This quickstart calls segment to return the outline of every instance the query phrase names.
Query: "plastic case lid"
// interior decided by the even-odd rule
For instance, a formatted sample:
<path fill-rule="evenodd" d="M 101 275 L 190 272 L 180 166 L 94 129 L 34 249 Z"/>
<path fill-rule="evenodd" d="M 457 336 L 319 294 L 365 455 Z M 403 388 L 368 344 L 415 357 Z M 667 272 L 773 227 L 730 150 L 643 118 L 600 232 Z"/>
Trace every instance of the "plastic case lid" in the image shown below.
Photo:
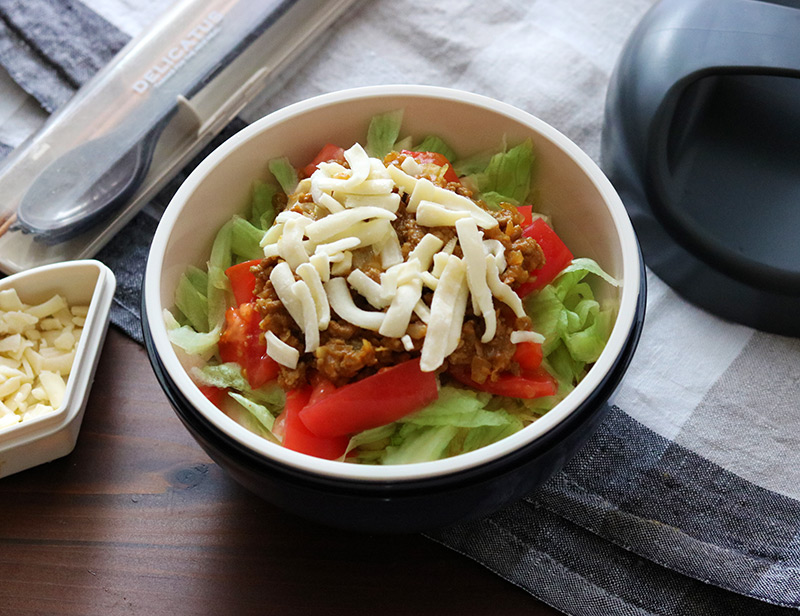
<path fill-rule="evenodd" d="M 602 167 L 619 192 L 640 238 L 646 264 L 683 297 L 719 316 L 760 329 L 800 337 L 800 262 L 797 249 L 800 224 L 797 202 L 800 167 L 800 114 L 796 103 L 800 94 L 800 0 L 764 1 L 740 0 L 661 0 L 645 15 L 624 46 L 609 86 L 602 144 Z"/>
<path fill-rule="evenodd" d="M 8 157 L 0 171 L 0 270 L 10 274 L 48 263 L 91 257 L 143 207 L 150 199 L 258 94 L 275 83 L 275 77 L 289 67 L 354 0 L 186 0 L 177 4 L 134 39 L 35 134 Z"/>

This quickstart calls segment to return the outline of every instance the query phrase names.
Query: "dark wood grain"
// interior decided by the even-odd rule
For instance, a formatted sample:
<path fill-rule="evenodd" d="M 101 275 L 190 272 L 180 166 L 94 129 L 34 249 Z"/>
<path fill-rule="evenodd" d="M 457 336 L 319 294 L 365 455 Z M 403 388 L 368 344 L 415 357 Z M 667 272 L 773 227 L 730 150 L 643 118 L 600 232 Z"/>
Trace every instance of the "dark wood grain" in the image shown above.
<path fill-rule="evenodd" d="M 0 614 L 6 615 L 225 614 L 426 614 L 449 615 L 488 614 L 550 616 L 558 613 L 477 564 L 421 536 L 366 536 L 315 526 L 276 509 L 240 487 L 206 456 L 176 418 L 152 373 L 144 350 L 114 329 L 108 335 L 76 449 L 66 458 L 0 480 Z"/>

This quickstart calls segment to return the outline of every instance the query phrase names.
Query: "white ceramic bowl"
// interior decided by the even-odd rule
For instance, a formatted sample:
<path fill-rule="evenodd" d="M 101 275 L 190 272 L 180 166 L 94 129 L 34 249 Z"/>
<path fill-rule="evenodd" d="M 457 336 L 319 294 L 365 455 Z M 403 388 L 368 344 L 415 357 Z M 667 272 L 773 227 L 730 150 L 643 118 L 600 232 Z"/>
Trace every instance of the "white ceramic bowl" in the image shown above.
<path fill-rule="evenodd" d="M 333 93 L 294 104 L 257 121 L 227 141 L 202 162 L 179 189 L 162 218 L 152 244 L 145 277 L 144 294 L 145 333 L 152 362 L 179 415 L 212 456 L 220 453 L 207 441 L 220 438 L 251 461 L 281 469 L 295 476 L 366 486 L 434 481 L 499 464 L 540 440 L 591 401 L 610 383 L 620 378 L 619 369 L 631 356 L 643 315 L 643 270 L 637 240 L 626 212 L 613 187 L 592 160 L 564 135 L 534 116 L 499 101 L 466 92 L 426 86 L 376 86 Z M 536 157 L 535 170 L 536 210 L 551 215 L 555 227 L 575 255 L 595 258 L 609 273 L 624 282 L 618 290 L 598 286 L 603 300 L 618 305 L 616 322 L 604 352 L 581 383 L 556 408 L 520 432 L 480 450 L 444 460 L 397 466 L 362 466 L 318 459 L 283 448 L 248 431 L 212 405 L 193 384 L 186 369 L 192 362 L 170 345 L 162 316 L 163 309 L 172 307 L 178 279 L 189 265 L 204 266 L 216 231 L 234 214 L 246 212 L 254 179 L 268 179 L 267 161 L 285 155 L 298 167 L 310 160 L 323 144 L 330 142 L 347 147 L 355 141 L 364 142 L 370 117 L 393 109 L 404 109 L 403 135 L 439 135 L 462 156 L 498 147 L 504 137 L 511 145 L 532 138 Z M 203 425 L 202 435 L 197 435 L 195 420 Z"/>
<path fill-rule="evenodd" d="M 56 293 L 62 295 L 70 306 L 88 305 L 89 309 L 70 374 L 66 383 L 66 391 L 61 405 L 54 412 L 21 422 L 0 430 L 0 478 L 61 457 L 70 453 L 75 447 L 101 349 L 107 331 L 110 307 L 116 285 L 113 273 L 103 264 L 94 260 L 81 260 L 42 266 L 16 274 L 0 280 L 0 290 L 15 288 L 22 302 L 31 305 L 46 301 Z"/>

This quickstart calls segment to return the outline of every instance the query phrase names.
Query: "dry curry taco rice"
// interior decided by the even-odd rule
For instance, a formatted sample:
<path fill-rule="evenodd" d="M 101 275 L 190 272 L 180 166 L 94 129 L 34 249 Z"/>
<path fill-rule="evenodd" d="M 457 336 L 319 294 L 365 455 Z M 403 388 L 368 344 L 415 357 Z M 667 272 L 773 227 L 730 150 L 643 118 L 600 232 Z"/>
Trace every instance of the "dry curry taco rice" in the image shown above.
<path fill-rule="evenodd" d="M 203 360 L 190 374 L 205 395 L 218 407 L 251 430 L 298 452 L 355 463 L 392 464 L 435 460 L 480 448 L 514 433 L 544 414 L 573 389 L 602 351 L 614 322 L 615 308 L 600 306 L 586 278 L 591 275 L 608 284 L 619 285 L 592 260 L 574 257 L 547 220 L 529 203 L 534 150 L 530 141 L 461 160 L 439 137 L 400 138 L 402 113 L 395 111 L 372 118 L 364 145 L 324 145 L 314 159 L 297 169 L 286 158 L 268 161 L 277 185 L 255 181 L 250 217 L 234 216 L 218 233 L 205 269 L 190 267 L 176 289 L 175 309 L 164 313 L 172 344 Z"/>

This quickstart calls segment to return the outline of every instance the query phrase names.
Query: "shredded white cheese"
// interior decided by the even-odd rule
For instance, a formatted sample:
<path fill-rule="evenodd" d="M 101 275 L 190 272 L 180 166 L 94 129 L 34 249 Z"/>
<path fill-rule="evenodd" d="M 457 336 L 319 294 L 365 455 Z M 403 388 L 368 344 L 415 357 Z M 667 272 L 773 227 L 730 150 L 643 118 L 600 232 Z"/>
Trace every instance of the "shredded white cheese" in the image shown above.
<path fill-rule="evenodd" d="M 290 345 L 281 340 L 271 331 L 266 331 L 265 336 L 267 351 L 267 355 L 280 364 L 291 369 L 296 368 L 299 358 L 299 351 Z"/>
<path fill-rule="evenodd" d="M 319 333 L 329 326 L 332 311 L 351 324 L 400 340 L 406 350 L 413 350 L 415 344 L 408 332 L 414 314 L 427 326 L 421 353 L 421 368 L 427 371 L 435 371 L 458 346 L 468 301 L 485 324 L 482 342 L 492 341 L 498 328 L 494 299 L 509 305 L 517 316 L 525 316 L 520 297 L 500 278 L 506 267 L 505 248 L 498 240 L 484 239 L 482 230 L 497 228 L 498 221 L 471 199 L 438 186 L 420 175 L 428 169 L 407 156 L 400 166 L 369 157 L 358 143 L 343 154 L 350 168 L 338 163 L 321 163 L 310 177 L 302 181 L 299 189 L 310 194 L 316 206 L 315 219 L 295 211 L 281 212 L 262 242 L 266 256 L 275 255 L 282 259 L 269 276 L 277 295 L 305 335 L 305 352 L 312 352 L 320 343 Z M 457 235 L 446 243 L 432 233 L 425 234 L 405 259 L 393 224 L 403 195 L 408 195 L 407 208 L 421 227 L 454 227 Z M 379 282 L 354 265 L 353 251 L 370 246 L 382 269 Z M 290 367 L 297 364 L 297 351 L 267 332 L 268 353 L 281 364 Z M 512 341 L 532 340 L 539 336 L 530 332 L 514 332 Z M 424 288 L 433 291 L 430 306 L 421 297 Z M 353 291 L 366 301 L 359 306 L 354 300 Z M 462 257 L 454 256 L 457 245 Z"/>

